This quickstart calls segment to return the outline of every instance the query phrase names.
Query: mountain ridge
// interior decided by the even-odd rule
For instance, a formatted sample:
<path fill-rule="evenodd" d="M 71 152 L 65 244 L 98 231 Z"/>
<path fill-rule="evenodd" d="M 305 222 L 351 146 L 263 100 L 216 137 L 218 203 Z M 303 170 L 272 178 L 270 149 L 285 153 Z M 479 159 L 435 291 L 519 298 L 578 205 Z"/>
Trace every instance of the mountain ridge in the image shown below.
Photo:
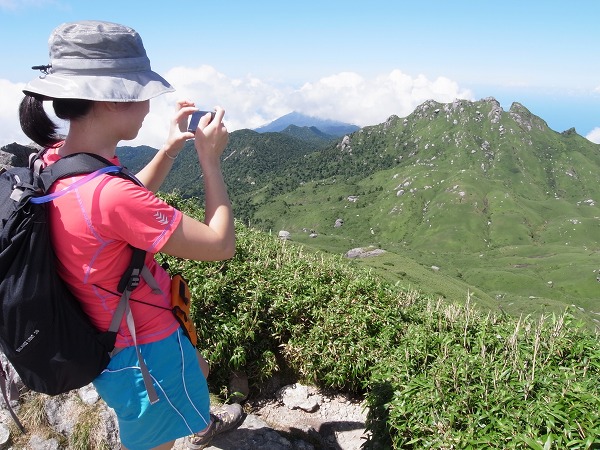
<path fill-rule="evenodd" d="M 448 283 L 464 282 L 485 292 L 487 306 L 513 312 L 537 310 L 554 311 L 571 302 L 589 313 L 596 324 L 600 315 L 596 276 L 600 264 L 599 189 L 595 180 L 600 168 L 600 148 L 572 130 L 560 133 L 550 129 L 545 121 L 516 101 L 505 112 L 494 98 L 473 101 L 459 100 L 449 103 L 426 101 L 406 117 L 390 116 L 384 123 L 363 128 L 333 145 L 307 156 L 296 170 L 303 179 L 293 188 L 259 204 L 255 209 L 252 223 L 264 229 L 288 230 L 292 239 L 321 249 L 363 247 L 381 248 L 397 256 L 395 260 L 380 258 L 388 266 L 378 268 L 388 272 L 393 280 L 410 280 L 403 269 L 396 267 L 398 258 L 407 255 L 422 266 L 442 268 L 427 283 L 439 276 L 447 277 L 431 292 L 446 295 Z M 289 171 L 283 178 L 288 185 L 295 174 Z M 304 233 L 307 229 L 318 238 L 310 238 Z"/>
<path fill-rule="evenodd" d="M 351 133 L 361 128 L 359 126 L 329 119 L 324 119 L 307 115 L 294 111 L 253 130 L 260 133 L 271 132 L 282 132 L 291 125 L 301 127 L 315 128 L 327 135 L 331 135 L 336 137 L 340 137 L 346 134 Z"/>

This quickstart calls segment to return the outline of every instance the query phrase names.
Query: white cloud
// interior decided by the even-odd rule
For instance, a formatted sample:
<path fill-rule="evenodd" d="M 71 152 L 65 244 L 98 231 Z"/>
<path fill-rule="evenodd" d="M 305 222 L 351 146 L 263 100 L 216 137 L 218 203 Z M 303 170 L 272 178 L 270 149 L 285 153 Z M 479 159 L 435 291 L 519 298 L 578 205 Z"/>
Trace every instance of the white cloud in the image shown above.
<path fill-rule="evenodd" d="M 346 72 L 324 78 L 314 83 L 307 83 L 299 90 L 294 92 L 291 101 L 292 109 L 311 115 L 353 123 L 360 126 L 373 125 L 384 121 L 393 114 L 403 117 L 409 114 L 420 104 L 427 100 L 432 99 L 442 102 L 450 102 L 457 98 L 472 99 L 472 94 L 467 90 L 460 90 L 456 83 L 446 78 L 441 77 L 432 81 L 421 75 L 415 78 L 410 77 L 399 70 L 395 70 L 388 74 L 381 75 L 373 79 L 366 79 L 355 73 Z"/>
<path fill-rule="evenodd" d="M 600 127 L 593 128 L 586 136 L 587 139 L 597 144 L 600 144 Z"/>
<path fill-rule="evenodd" d="M 19 105 L 24 95 L 22 91 L 26 83 L 13 83 L 7 80 L 0 79 L 0 92 L 2 92 L 0 99 L 0 147 L 15 142 L 25 145 L 32 141 L 21 130 L 19 119 Z M 59 127 L 58 132 L 63 134 L 68 127 L 68 123 L 56 117 L 50 104 L 47 101 L 44 106 L 48 115 Z"/>
<path fill-rule="evenodd" d="M 442 76 L 432 81 L 422 75 L 412 77 L 398 70 L 369 79 L 353 72 L 344 72 L 332 75 L 299 87 L 276 85 L 249 75 L 242 78 L 231 78 L 212 67 L 204 65 L 199 67 L 175 67 L 163 75 L 177 89 L 175 93 L 164 95 L 151 101 L 151 109 L 137 138 L 127 145 L 148 145 L 159 148 L 167 135 L 169 121 L 174 113 L 175 102 L 180 99 L 193 100 L 200 109 L 208 109 L 220 104 L 226 111 L 225 122 L 230 131 L 245 128 L 256 128 L 293 111 L 322 118 L 338 120 L 363 126 L 381 123 L 393 114 L 403 117 L 409 114 L 420 104 L 429 99 L 445 102 L 450 102 L 457 98 L 472 99 L 472 92 L 460 88 L 456 82 Z M 3 93 L 0 103 L 0 146 L 15 141 L 24 143 L 29 141 L 20 132 L 17 109 L 22 95 L 23 84 L 16 84 L 0 79 L 0 88 Z"/>
<path fill-rule="evenodd" d="M 6 80 L 0 79 L 0 92 L 2 92 L 0 99 L 0 146 L 15 142 L 26 144 L 30 141 L 21 130 L 18 115 L 18 110 L 23 94 L 22 90 L 25 86 L 25 83 L 13 83 Z"/>
<path fill-rule="evenodd" d="M 225 122 L 230 131 L 245 128 L 256 128 L 293 111 L 322 118 L 338 120 L 363 126 L 381 123 L 393 114 L 403 117 L 409 114 L 420 104 L 427 100 L 432 99 L 442 102 L 451 102 L 457 98 L 473 100 L 472 92 L 459 87 L 457 83 L 447 78 L 440 77 L 432 81 L 421 75 L 414 78 L 398 70 L 368 80 L 355 72 L 344 72 L 326 77 L 312 83 L 307 83 L 298 88 L 270 84 L 250 75 L 243 78 L 231 78 L 209 66 L 201 66 L 196 68 L 176 67 L 163 75 L 178 91 L 153 100 L 151 111 L 138 138 L 131 145 L 146 144 L 159 147 L 166 134 L 168 119 L 173 112 L 173 106 L 176 100 L 185 98 L 195 101 L 198 108 L 207 109 L 218 104 L 226 109 Z"/>
<path fill-rule="evenodd" d="M 168 72 L 163 76 L 178 90 L 172 95 L 178 99 L 184 98 L 194 101 L 197 107 L 204 109 L 209 109 L 217 105 L 222 106 L 226 111 L 227 126 L 234 130 L 242 128 L 255 128 L 291 111 L 286 104 L 288 89 L 270 85 L 251 75 L 241 78 L 231 78 L 219 72 L 214 67 L 204 65 L 197 68 L 176 67 Z"/>

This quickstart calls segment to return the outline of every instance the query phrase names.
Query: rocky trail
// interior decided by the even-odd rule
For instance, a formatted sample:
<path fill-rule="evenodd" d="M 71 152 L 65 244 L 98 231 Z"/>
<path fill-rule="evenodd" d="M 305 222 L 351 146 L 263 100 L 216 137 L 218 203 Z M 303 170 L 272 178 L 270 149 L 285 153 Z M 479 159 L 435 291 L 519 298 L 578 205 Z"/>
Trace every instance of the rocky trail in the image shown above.
<path fill-rule="evenodd" d="M 343 450 L 359 450 L 365 439 L 365 429 L 366 411 L 360 402 L 338 394 L 326 394 L 315 388 L 297 384 L 282 387 L 270 397 L 245 402 L 244 407 L 247 415 L 242 425 L 236 430 L 216 437 L 208 450 L 318 450 L 322 449 Z M 11 427 L 11 419 L 3 403 L 0 412 L 0 449 L 19 450 L 57 450 L 73 448 L 66 444 L 77 428 L 77 422 L 87 415 L 86 408 L 93 411 L 99 421 L 93 428 L 96 435 L 88 437 L 89 441 L 105 440 L 111 449 L 119 449 L 118 428 L 114 414 L 99 398 L 93 387 L 89 385 L 77 391 L 57 397 L 44 397 L 44 401 L 40 403 L 52 432 L 38 427 L 28 427 L 27 416 L 22 418 L 24 408 L 14 405 L 29 432 L 21 437 L 15 427 Z M 174 444 L 174 450 L 186 449 L 182 438 Z"/>
<path fill-rule="evenodd" d="M 359 450 L 365 439 L 365 426 L 366 412 L 360 403 L 339 395 L 325 395 L 314 388 L 296 384 L 287 386 L 279 390 L 273 398 L 248 403 L 246 407 L 250 412 L 242 425 L 238 430 L 216 437 L 210 450 L 253 450 L 258 449 L 281 450 L 315 450 L 320 449 Z M 182 442 L 178 442 L 175 449 L 185 449 Z"/>

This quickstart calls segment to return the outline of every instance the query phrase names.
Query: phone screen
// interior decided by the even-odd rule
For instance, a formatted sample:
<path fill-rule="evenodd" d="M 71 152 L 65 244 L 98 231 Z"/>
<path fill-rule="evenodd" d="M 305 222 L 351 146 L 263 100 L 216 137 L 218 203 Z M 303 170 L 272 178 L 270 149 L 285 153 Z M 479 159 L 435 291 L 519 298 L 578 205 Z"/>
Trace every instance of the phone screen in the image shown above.
<path fill-rule="evenodd" d="M 215 112 L 210 111 L 197 111 L 193 113 L 192 113 L 188 127 L 188 131 L 194 133 L 195 133 L 196 129 L 197 129 L 200 118 L 209 113 L 211 114 L 211 118 L 209 122 L 213 120 L 215 116 Z"/>

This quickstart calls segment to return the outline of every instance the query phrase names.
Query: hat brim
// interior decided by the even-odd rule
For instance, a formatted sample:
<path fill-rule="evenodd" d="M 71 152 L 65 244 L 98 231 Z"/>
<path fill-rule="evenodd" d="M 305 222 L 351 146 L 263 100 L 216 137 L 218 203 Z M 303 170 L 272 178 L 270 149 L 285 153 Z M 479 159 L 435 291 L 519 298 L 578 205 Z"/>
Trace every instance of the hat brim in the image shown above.
<path fill-rule="evenodd" d="M 65 98 L 98 101 L 125 102 L 135 102 L 144 101 L 175 90 L 164 78 L 152 71 L 107 75 L 62 75 L 53 73 L 42 75 L 28 83 L 22 91 L 26 94 L 34 94 L 49 98 Z"/>

